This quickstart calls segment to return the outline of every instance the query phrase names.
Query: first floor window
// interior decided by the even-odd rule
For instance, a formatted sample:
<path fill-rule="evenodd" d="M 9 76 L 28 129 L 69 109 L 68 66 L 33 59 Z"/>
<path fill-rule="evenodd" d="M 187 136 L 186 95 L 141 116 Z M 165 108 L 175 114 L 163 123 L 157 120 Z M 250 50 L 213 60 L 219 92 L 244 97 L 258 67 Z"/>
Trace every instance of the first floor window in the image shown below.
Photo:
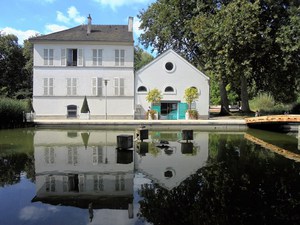
<path fill-rule="evenodd" d="M 93 78 L 92 79 L 92 95 L 95 96 L 102 96 L 103 94 L 103 82 L 102 78 L 99 78 L 95 77 Z"/>
<path fill-rule="evenodd" d="M 67 78 L 67 95 L 71 96 L 72 95 L 77 95 L 77 79 L 75 78 Z"/>
<path fill-rule="evenodd" d="M 53 87 L 54 79 L 52 78 L 44 78 L 43 81 L 44 92 L 43 95 L 48 96 L 53 96 Z"/>
<path fill-rule="evenodd" d="M 124 96 L 125 94 L 125 82 L 124 78 L 120 78 L 116 77 L 115 79 L 114 77 L 114 95 L 117 96 Z"/>
<path fill-rule="evenodd" d="M 115 50 L 115 66 L 124 66 L 125 58 L 125 50 Z"/>
<path fill-rule="evenodd" d="M 101 66 L 102 64 L 102 49 L 93 49 L 93 66 Z"/>
<path fill-rule="evenodd" d="M 54 54 L 54 50 L 52 49 L 44 49 L 44 65 L 53 65 Z"/>

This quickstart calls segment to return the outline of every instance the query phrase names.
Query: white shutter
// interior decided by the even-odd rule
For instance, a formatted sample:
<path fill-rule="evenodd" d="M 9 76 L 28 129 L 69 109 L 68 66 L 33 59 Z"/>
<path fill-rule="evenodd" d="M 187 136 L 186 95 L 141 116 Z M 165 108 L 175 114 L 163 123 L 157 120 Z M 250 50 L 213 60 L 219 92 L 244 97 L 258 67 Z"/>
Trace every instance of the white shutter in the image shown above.
<path fill-rule="evenodd" d="M 101 66 L 102 64 L 102 49 L 98 49 L 98 66 Z"/>
<path fill-rule="evenodd" d="M 92 94 L 93 96 L 97 96 L 97 79 L 98 78 L 94 77 L 92 79 Z"/>
<path fill-rule="evenodd" d="M 97 81 L 97 95 L 99 96 L 103 96 L 103 79 L 102 78 L 98 78 Z"/>
<path fill-rule="evenodd" d="M 48 95 L 48 78 L 44 78 L 43 80 L 44 88 L 44 95 Z"/>
<path fill-rule="evenodd" d="M 83 56 L 83 49 L 78 49 L 78 60 L 77 65 L 79 66 L 83 66 L 83 61 L 84 63 Z"/>
<path fill-rule="evenodd" d="M 53 65 L 54 55 L 54 50 L 53 49 L 49 49 L 49 65 Z"/>
<path fill-rule="evenodd" d="M 49 78 L 49 93 L 48 94 L 52 96 L 53 96 L 54 81 L 54 79 L 53 78 Z"/>
<path fill-rule="evenodd" d="M 119 50 L 115 50 L 115 66 L 119 66 Z"/>
<path fill-rule="evenodd" d="M 44 65 L 48 65 L 48 49 L 44 49 Z"/>
<path fill-rule="evenodd" d="M 114 95 L 117 96 L 119 95 L 119 78 L 114 78 Z"/>
<path fill-rule="evenodd" d="M 120 50 L 120 65 L 123 66 L 124 66 L 125 58 L 125 50 Z"/>
<path fill-rule="evenodd" d="M 95 49 L 93 49 L 93 66 L 96 66 L 97 64 L 97 50 Z"/>
<path fill-rule="evenodd" d="M 73 78 L 72 91 L 72 95 L 77 95 L 77 79 L 75 78 Z"/>
<path fill-rule="evenodd" d="M 71 95 L 71 78 L 67 78 L 67 95 Z"/>
<path fill-rule="evenodd" d="M 120 78 L 120 95 L 123 96 L 125 95 L 125 82 L 124 78 Z"/>
<path fill-rule="evenodd" d="M 61 49 L 61 66 L 66 66 L 66 49 Z"/>

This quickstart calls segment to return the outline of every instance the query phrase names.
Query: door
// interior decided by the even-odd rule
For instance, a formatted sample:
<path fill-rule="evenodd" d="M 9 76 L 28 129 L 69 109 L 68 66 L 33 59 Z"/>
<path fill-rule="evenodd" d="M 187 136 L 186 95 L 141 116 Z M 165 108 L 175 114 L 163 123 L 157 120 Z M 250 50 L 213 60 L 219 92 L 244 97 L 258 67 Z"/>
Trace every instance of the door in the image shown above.
<path fill-rule="evenodd" d="M 178 103 L 178 119 L 185 119 L 185 115 L 187 110 L 188 110 L 188 104 L 186 103 Z"/>

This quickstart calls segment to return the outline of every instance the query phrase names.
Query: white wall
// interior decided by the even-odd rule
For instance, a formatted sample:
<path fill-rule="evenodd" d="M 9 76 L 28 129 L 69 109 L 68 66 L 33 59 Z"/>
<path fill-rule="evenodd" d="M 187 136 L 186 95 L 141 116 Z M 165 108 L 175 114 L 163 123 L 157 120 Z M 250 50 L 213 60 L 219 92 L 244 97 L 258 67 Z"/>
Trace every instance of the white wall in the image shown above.
<path fill-rule="evenodd" d="M 148 91 L 155 88 L 163 92 L 163 97 L 162 101 L 172 100 L 177 101 L 185 102 L 184 98 L 183 98 L 185 90 L 190 87 L 196 87 L 200 93 L 199 98 L 196 102 L 196 108 L 202 118 L 207 118 L 209 114 L 209 79 L 185 60 L 175 53 L 169 50 L 164 54 L 156 59 L 151 63 L 146 66 L 137 72 L 135 79 L 136 86 L 136 95 L 135 99 L 137 104 L 139 104 L 144 108 L 142 109 L 146 111 L 150 105 L 146 100 L 147 93 L 138 93 L 137 88 L 140 86 L 145 86 Z M 175 69 L 171 72 L 166 71 L 165 66 L 166 62 L 171 62 L 175 65 Z M 168 93 L 164 93 L 164 91 L 167 86 L 171 86 L 175 89 L 175 93 L 172 94 Z"/>

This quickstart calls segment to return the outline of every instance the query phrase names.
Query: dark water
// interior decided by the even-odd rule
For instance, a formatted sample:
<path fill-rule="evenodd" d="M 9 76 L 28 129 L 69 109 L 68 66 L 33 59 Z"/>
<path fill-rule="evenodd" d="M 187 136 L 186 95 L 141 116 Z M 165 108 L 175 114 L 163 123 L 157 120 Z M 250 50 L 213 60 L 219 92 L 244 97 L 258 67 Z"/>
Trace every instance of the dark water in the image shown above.
<path fill-rule="evenodd" d="M 250 130 L 243 132 L 220 132 L 194 131 L 194 141 L 187 143 L 182 141 L 182 132 L 162 131 L 149 131 L 149 139 L 142 143 L 135 142 L 132 150 L 117 150 L 117 136 L 121 134 L 134 135 L 134 131 L 78 130 L 19 129 L 17 130 L 0 130 L 0 225 L 36 224 L 55 225 L 99 224 L 103 225 L 144 224 L 166 225 L 221 224 L 300 224 L 300 167 L 299 144 L 296 135 L 288 135 L 269 132 Z M 167 141 L 167 144 L 159 144 L 161 140 Z"/>

